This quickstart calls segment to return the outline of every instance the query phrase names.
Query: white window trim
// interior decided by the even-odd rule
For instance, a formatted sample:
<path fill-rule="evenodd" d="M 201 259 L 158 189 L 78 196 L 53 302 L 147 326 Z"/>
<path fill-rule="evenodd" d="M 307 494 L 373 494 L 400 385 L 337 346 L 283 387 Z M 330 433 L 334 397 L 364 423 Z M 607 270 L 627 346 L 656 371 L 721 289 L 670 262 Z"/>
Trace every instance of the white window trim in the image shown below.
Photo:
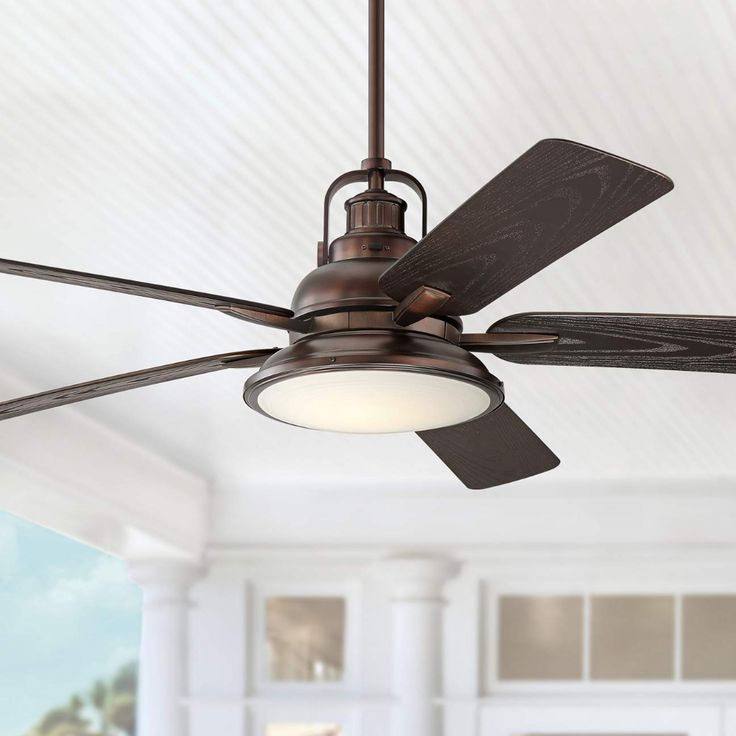
<path fill-rule="evenodd" d="M 682 705 L 670 704 L 665 707 L 650 703 L 590 704 L 581 705 L 546 705 L 534 704 L 512 705 L 487 705 L 481 708 L 479 733 L 483 736 L 516 736 L 520 734 L 591 733 L 639 734 L 643 733 L 662 734 L 686 734 L 690 736 L 721 736 L 723 732 L 723 720 L 721 708 L 711 705 Z"/>

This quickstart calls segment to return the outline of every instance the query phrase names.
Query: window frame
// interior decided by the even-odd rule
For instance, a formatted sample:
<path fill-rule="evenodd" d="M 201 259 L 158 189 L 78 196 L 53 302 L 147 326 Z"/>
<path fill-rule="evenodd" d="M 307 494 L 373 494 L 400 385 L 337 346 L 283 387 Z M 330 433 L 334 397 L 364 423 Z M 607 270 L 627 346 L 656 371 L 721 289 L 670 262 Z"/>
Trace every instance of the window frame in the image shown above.
<path fill-rule="evenodd" d="M 660 693 L 684 695 L 728 695 L 736 698 L 736 680 L 683 680 L 682 675 L 682 627 L 683 623 L 682 604 L 684 596 L 713 595 L 736 595 L 736 585 L 719 586 L 705 585 L 672 586 L 666 583 L 613 581 L 603 582 L 592 581 L 587 585 L 575 585 L 564 580 L 504 581 L 484 579 L 481 598 L 483 611 L 482 629 L 484 633 L 481 652 L 481 690 L 487 696 L 522 695 L 592 694 L 618 695 L 631 693 L 633 686 L 638 693 L 650 695 Z M 581 596 L 583 600 L 583 619 L 582 678 L 578 680 L 500 680 L 498 673 L 498 656 L 500 640 L 499 599 L 505 595 L 524 596 Z M 674 596 L 674 640 L 673 644 L 674 676 L 672 680 L 592 680 L 590 671 L 591 653 L 591 596 Z"/>
<path fill-rule="evenodd" d="M 360 591 L 357 583 L 327 581 L 297 582 L 292 580 L 267 582 L 258 585 L 254 592 L 253 626 L 250 639 L 251 645 L 254 689 L 257 694 L 277 694 L 310 695 L 316 693 L 345 693 L 355 691 L 357 680 L 357 666 L 360 661 L 359 645 L 360 641 L 359 621 L 360 603 L 359 599 Z M 342 597 L 345 602 L 343 677 L 337 681 L 316 682 L 293 680 L 272 680 L 268 677 L 266 613 L 267 600 L 275 597 L 328 598 Z M 334 721 L 335 717 L 319 720 Z"/>

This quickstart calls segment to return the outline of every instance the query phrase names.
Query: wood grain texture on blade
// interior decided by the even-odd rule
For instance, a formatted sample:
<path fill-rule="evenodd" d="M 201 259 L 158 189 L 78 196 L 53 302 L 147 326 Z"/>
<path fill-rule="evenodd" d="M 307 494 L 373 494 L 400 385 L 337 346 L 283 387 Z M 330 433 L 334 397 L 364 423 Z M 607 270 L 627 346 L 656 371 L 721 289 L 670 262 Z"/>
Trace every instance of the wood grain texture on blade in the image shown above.
<path fill-rule="evenodd" d="M 559 335 L 557 343 L 527 352 L 522 349 L 503 349 L 494 351 L 497 356 L 514 363 L 549 365 L 589 366 L 732 373 L 736 371 L 736 317 L 599 313 L 529 313 L 511 316 L 498 322 L 489 329 L 488 333 L 529 331 L 534 332 L 553 332 Z"/>
<path fill-rule="evenodd" d="M 269 316 L 281 320 L 287 320 L 293 317 L 293 311 L 279 307 L 233 298 L 172 287 L 101 275 L 5 259 L 0 259 L 0 273 L 114 292 L 218 310 L 227 313 L 233 313 L 238 309 L 253 313 L 254 319 L 249 320 L 270 325 Z M 264 316 L 263 320 L 258 320 L 259 313 Z M 239 314 L 244 319 L 248 319 Z"/>
<path fill-rule="evenodd" d="M 560 461 L 531 429 L 505 403 L 494 411 L 478 419 L 463 424 L 418 433 L 418 435 L 469 489 L 484 489 L 519 480 L 548 471 L 556 467 Z"/>
<path fill-rule="evenodd" d="M 444 314 L 460 315 L 474 313 L 558 259 L 671 190 L 673 185 L 668 177 L 628 160 L 570 141 L 547 139 L 536 144 L 458 208 L 382 275 L 379 283 L 386 293 L 399 301 L 423 284 L 453 295 L 440 310 Z"/>
<path fill-rule="evenodd" d="M 0 403 L 0 420 L 7 419 L 56 407 L 129 390 L 230 368 L 258 367 L 277 350 L 277 348 L 228 353 L 175 363 L 68 386 Z"/>

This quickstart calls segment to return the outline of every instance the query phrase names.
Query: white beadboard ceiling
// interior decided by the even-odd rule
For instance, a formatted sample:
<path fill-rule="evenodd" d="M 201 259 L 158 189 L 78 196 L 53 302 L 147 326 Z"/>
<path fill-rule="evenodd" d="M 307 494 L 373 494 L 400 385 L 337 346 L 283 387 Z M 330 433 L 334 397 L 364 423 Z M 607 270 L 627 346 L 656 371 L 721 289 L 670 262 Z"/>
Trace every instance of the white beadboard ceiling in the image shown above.
<path fill-rule="evenodd" d="M 366 154 L 367 2 L 363 0 L 0 0 L 0 256 L 207 291 L 287 306 L 298 280 L 314 265 L 324 191 L 333 177 L 356 166 Z M 736 93 L 736 0 L 387 0 L 387 156 L 422 180 L 429 194 L 431 226 L 541 137 L 564 137 L 593 145 L 661 170 L 675 179 L 674 192 L 558 262 L 465 322 L 475 332 L 508 313 L 548 309 L 736 314 Z M 508 401 L 562 458 L 562 468 L 526 483 L 542 486 L 574 479 L 617 478 L 627 485 L 643 478 L 728 477 L 736 474 L 736 376 L 701 374 L 515 366 L 488 357 L 488 365 L 506 384 Z M 458 489 L 460 485 L 413 435 L 362 437 L 321 434 L 282 426 L 246 410 L 240 395 L 246 373 L 232 370 L 79 404 L 79 411 L 111 425 L 225 489 L 356 484 Z M 224 351 L 285 344 L 285 335 L 194 308 L 0 275 L 0 369 L 27 379 L 37 390 Z M 0 424 L 0 453 L 4 435 L 25 431 L 23 417 Z"/>

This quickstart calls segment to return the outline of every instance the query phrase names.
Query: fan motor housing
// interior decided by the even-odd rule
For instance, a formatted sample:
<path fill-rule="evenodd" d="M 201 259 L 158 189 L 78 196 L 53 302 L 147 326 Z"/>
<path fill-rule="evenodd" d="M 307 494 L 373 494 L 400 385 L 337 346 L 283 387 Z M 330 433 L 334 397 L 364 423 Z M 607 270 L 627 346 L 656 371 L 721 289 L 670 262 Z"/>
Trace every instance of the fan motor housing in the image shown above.
<path fill-rule="evenodd" d="M 407 206 L 405 201 L 384 189 L 369 189 L 345 201 L 346 219 L 346 232 L 330 244 L 328 262 L 308 274 L 296 289 L 291 306 L 296 318 L 344 309 L 394 308 L 396 302 L 385 294 L 378 285 L 378 278 L 392 263 L 410 250 L 417 242 L 404 232 L 404 215 Z"/>
<path fill-rule="evenodd" d="M 311 271 L 298 285 L 293 298 L 291 307 L 296 318 L 310 320 L 309 334 L 346 330 L 383 329 L 408 330 L 425 333 L 457 343 L 462 331 L 462 321 L 457 317 L 427 317 L 407 327 L 401 327 L 394 322 L 392 315 L 397 303 L 380 288 L 379 279 L 388 268 L 416 244 L 416 240 L 404 232 L 405 201 L 384 189 L 369 189 L 346 201 L 347 226 L 345 234 L 335 239 L 330 245 L 328 262 Z M 305 339 L 304 333 L 290 333 L 291 343 Z"/>
<path fill-rule="evenodd" d="M 396 307 L 396 301 L 384 293 L 379 285 L 378 280 L 385 270 L 393 263 L 393 259 L 384 257 L 355 257 L 328 263 L 313 270 L 299 284 L 294 295 L 291 307 L 296 318 L 311 317 L 332 312 L 351 309 L 368 310 L 377 308 L 387 310 Z"/>

